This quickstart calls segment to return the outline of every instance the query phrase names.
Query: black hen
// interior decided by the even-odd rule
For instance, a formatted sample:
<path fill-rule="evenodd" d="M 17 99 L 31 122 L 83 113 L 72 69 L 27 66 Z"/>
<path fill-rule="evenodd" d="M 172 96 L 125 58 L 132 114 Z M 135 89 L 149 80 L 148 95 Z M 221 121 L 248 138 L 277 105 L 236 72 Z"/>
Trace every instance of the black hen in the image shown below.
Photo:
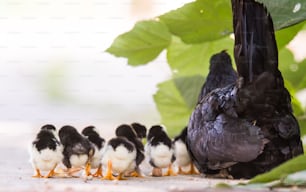
<path fill-rule="evenodd" d="M 275 39 L 272 19 L 263 5 L 252 0 L 232 0 L 232 4 L 234 20 L 235 46 L 234 52 L 238 73 L 240 78 L 236 83 L 219 89 L 214 90 L 204 97 L 195 109 L 189 121 L 187 139 L 187 144 L 194 162 L 198 169 L 203 173 L 215 173 L 223 169 L 227 169 L 234 178 L 249 178 L 261 173 L 266 172 L 285 161 L 303 153 L 298 123 L 292 113 L 290 95 L 285 87 L 281 73 L 278 69 L 278 53 Z"/>
<path fill-rule="evenodd" d="M 236 71 L 233 69 L 232 64 L 230 57 L 226 52 L 227 51 L 221 51 L 221 52 L 214 55 L 210 58 L 210 61 L 209 74 L 208 74 L 204 84 L 203 85 L 199 96 L 198 101 L 199 102 L 210 92 L 215 89 L 218 88 L 224 87 L 230 84 L 235 83 L 238 77 Z"/>

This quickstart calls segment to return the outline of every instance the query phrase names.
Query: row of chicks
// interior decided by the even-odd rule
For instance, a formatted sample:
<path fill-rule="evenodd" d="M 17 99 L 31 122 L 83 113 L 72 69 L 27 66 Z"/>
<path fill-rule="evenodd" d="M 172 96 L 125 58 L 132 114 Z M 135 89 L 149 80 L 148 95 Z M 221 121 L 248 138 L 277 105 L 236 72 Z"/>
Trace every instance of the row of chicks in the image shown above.
<path fill-rule="evenodd" d="M 103 179 L 112 180 L 116 179 L 121 180 L 125 177 L 131 176 L 134 177 L 141 177 L 142 173 L 140 169 L 140 165 L 146 156 L 152 168 L 152 176 L 163 176 L 162 168 L 168 168 L 165 176 L 176 175 L 172 169 L 172 165 L 175 160 L 179 168 L 177 174 L 196 174 L 197 172 L 194 167 L 189 156 L 185 143 L 187 128 L 183 129 L 180 135 L 171 140 L 162 126 L 155 125 L 150 128 L 147 135 L 147 130 L 145 126 L 138 123 L 132 123 L 131 125 L 123 124 L 117 127 L 115 131 L 116 136 L 112 138 L 107 142 L 100 135 L 94 126 L 89 126 L 83 129 L 80 134 L 76 128 L 68 125 L 63 127 L 57 132 L 55 126 L 49 124 L 43 125 L 32 144 L 30 151 L 32 165 L 35 170 L 35 175 L 32 177 L 41 178 L 48 178 L 58 176 L 72 177 L 79 171 L 84 170 L 84 177 L 100 177 Z M 54 171 L 62 163 L 66 169 L 63 169 L 59 172 Z M 182 167 L 190 166 L 189 172 L 183 172 Z M 44 177 L 41 173 L 41 171 L 49 172 Z M 148 142 L 144 145 L 142 141 L 145 137 Z M 103 175 L 102 167 L 107 169 Z M 96 169 L 95 173 L 91 173 L 91 169 Z"/>

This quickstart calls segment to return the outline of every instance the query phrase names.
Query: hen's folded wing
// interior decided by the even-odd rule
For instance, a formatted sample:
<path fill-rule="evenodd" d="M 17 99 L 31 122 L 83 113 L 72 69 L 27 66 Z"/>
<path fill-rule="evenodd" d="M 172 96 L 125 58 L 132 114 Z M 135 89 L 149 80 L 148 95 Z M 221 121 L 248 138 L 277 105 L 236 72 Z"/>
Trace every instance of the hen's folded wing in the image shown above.
<path fill-rule="evenodd" d="M 214 121 L 198 121 L 203 118 L 204 114 L 199 105 L 192 115 L 189 127 L 189 136 L 193 138 L 193 142 L 188 145 L 193 148 L 193 158 L 208 165 L 203 165 L 211 169 L 218 169 L 225 168 L 237 162 L 247 162 L 256 158 L 262 151 L 266 142 L 260 128 L 245 120 L 229 116 L 226 114 L 219 114 Z M 204 156 L 205 161 L 202 160 Z"/>

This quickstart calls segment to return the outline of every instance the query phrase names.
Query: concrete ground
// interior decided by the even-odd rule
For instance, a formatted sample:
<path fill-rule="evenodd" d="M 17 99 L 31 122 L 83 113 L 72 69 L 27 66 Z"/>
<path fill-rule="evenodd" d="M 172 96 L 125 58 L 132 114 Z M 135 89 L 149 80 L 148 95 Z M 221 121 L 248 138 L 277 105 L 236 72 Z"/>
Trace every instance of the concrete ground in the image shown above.
<path fill-rule="evenodd" d="M 98 191 L 121 192 L 133 191 L 134 192 L 167 192 L 165 191 L 174 192 L 178 191 L 181 192 L 188 191 L 192 192 L 205 191 L 228 191 L 226 190 L 213 188 L 217 183 L 224 182 L 232 184 L 242 182 L 235 180 L 228 180 L 208 179 L 199 175 L 195 176 L 184 176 L 156 177 L 146 176 L 143 178 L 128 178 L 128 180 L 120 181 L 103 181 L 99 179 L 88 180 L 86 181 L 81 178 L 60 178 L 40 179 L 32 178 L 33 170 L 28 160 L 29 156 L 27 149 L 30 143 L 34 138 L 37 129 L 33 128 L 30 126 L 24 126 L 17 128 L 10 128 L 10 126 L 1 126 L 0 131 L 1 138 L 0 141 L 0 151 L 1 155 L 0 162 L 0 191 L 7 192 L 11 191 L 18 192 L 36 191 L 43 192 L 56 191 L 77 192 Z M 144 174 L 149 175 L 150 167 L 146 165 L 142 166 Z M 241 189 L 237 189 L 234 191 L 246 191 Z M 264 192 L 269 190 L 260 190 Z"/>

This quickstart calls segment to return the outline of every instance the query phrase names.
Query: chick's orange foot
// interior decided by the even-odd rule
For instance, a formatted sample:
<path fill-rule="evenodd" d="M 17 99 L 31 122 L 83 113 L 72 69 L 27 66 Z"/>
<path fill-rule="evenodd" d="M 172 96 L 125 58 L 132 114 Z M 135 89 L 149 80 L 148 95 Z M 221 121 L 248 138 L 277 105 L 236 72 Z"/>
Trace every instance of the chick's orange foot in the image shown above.
<path fill-rule="evenodd" d="M 92 176 L 95 177 L 103 177 L 102 170 L 102 166 L 100 165 L 97 170 Z"/>
<path fill-rule="evenodd" d="M 171 163 L 168 167 L 168 169 L 166 173 L 165 172 L 164 176 L 177 176 L 177 175 L 173 170 L 172 165 Z"/>
<path fill-rule="evenodd" d="M 32 176 L 32 178 L 43 178 L 43 176 L 41 174 L 39 169 L 36 169 L 35 172 L 36 172 L 35 175 Z"/>

